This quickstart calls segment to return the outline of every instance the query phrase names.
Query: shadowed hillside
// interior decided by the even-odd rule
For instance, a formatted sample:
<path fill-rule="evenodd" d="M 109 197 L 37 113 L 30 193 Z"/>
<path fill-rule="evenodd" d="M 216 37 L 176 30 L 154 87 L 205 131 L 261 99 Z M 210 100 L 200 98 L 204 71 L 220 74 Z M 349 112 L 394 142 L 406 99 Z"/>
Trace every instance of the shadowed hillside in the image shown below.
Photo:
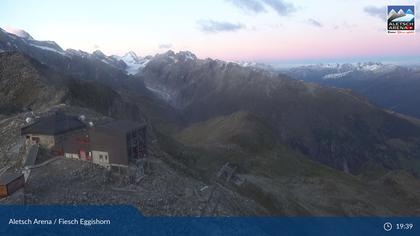
<path fill-rule="evenodd" d="M 171 52 L 158 56 L 147 65 L 142 75 L 147 86 L 166 93 L 170 96 L 169 103 L 182 112 L 184 118 L 191 124 L 222 115 L 227 115 L 239 111 L 246 111 L 263 121 L 288 146 L 315 160 L 337 169 L 358 173 L 364 169 L 366 163 L 371 162 L 388 169 L 402 169 L 407 168 L 415 173 L 419 170 L 415 165 L 408 167 L 403 163 L 412 161 L 418 163 L 419 153 L 420 128 L 414 125 L 405 119 L 401 119 L 376 107 L 357 95 L 346 90 L 327 88 L 290 79 L 263 70 L 252 68 L 245 68 L 232 63 L 210 60 L 187 60 L 177 59 Z M 392 140 L 398 140 L 398 145 Z"/>

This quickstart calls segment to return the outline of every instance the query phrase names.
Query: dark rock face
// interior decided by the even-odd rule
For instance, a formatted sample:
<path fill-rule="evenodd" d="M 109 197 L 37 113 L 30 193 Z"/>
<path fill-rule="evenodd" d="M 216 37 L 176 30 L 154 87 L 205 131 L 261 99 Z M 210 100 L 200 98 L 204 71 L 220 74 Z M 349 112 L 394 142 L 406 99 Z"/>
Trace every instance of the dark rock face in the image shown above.
<path fill-rule="evenodd" d="M 50 72 L 47 68 L 36 61 L 21 54 L 17 53 L 0 53 L 0 95 L 1 99 L 0 104 L 0 114 L 11 114 L 29 110 L 46 108 L 52 105 L 60 103 L 65 95 L 65 88 L 59 83 L 62 83 L 62 78 L 52 73 L 46 75 Z"/>
<path fill-rule="evenodd" d="M 418 127 L 404 120 L 395 117 L 375 107 L 364 99 L 347 90 L 339 90 L 326 88 L 293 80 L 283 76 L 256 69 L 242 67 L 235 64 L 211 60 L 177 60 L 177 55 L 169 53 L 154 58 L 143 71 L 143 77 L 147 86 L 168 95 L 168 100 L 173 106 L 182 111 L 184 118 L 191 123 L 202 121 L 218 116 L 230 114 L 241 110 L 250 112 L 268 123 L 276 132 L 278 137 L 303 153 L 323 163 L 338 169 L 347 169 L 354 173 L 359 173 L 363 168 L 364 164 L 373 161 L 389 168 L 402 168 L 401 162 L 397 156 L 405 156 L 410 159 L 418 159 L 420 131 Z M 413 148 L 409 150 L 386 144 L 391 139 L 398 139 Z"/>
<path fill-rule="evenodd" d="M 45 109 L 64 102 L 73 105 L 89 108 L 101 113 L 115 118 L 144 121 L 144 116 L 140 110 L 135 104 L 125 100 L 121 95 L 110 87 L 97 81 L 85 80 L 77 80 L 59 73 L 31 58 L 20 53 L 6 52 L 0 54 L 0 81 L 1 85 L 0 90 L 0 95 L 2 98 L 0 102 L 0 114 L 12 114 L 30 110 Z"/>
<path fill-rule="evenodd" d="M 75 105 L 90 108 L 102 114 L 119 119 L 145 121 L 145 118 L 140 109 L 133 103 L 124 100 L 119 93 L 107 86 L 93 81 L 71 80 L 67 82 L 68 94 L 66 101 L 72 105 Z"/>

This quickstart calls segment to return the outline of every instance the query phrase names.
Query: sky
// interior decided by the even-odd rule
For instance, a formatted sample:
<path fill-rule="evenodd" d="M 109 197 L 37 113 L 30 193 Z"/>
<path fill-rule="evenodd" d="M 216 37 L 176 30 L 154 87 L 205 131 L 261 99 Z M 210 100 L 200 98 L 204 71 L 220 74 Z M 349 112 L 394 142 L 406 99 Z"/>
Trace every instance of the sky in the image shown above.
<path fill-rule="evenodd" d="M 141 56 L 152 55 L 170 50 L 177 51 L 190 51 L 202 58 L 214 58 L 231 61 L 252 61 L 273 64 L 308 64 L 313 63 L 375 61 L 403 63 L 411 63 L 420 62 L 420 34 L 408 35 L 389 35 L 386 31 L 386 5 L 416 4 L 416 0 L 325 0 L 321 1 L 307 0 L 181 0 L 174 1 L 164 0 L 120 0 L 116 1 L 82 0 L 61 1 L 57 0 L 1 0 L 0 28 L 12 27 L 25 30 L 38 40 L 51 40 L 57 42 L 63 49 L 72 48 L 90 52 L 100 50 L 107 54 L 123 55 L 130 50 Z"/>

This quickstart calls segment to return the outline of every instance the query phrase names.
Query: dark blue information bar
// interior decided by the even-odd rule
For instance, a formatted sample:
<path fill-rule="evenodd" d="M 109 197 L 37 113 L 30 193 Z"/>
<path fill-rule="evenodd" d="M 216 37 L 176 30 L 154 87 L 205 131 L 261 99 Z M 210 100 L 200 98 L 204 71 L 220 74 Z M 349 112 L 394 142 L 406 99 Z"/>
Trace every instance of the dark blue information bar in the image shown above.
<path fill-rule="evenodd" d="M 192 235 L 196 236 L 215 235 L 261 236 L 268 235 L 295 235 L 326 236 L 348 236 L 403 235 L 420 235 L 420 217 L 282 217 L 206 217 L 202 218 L 194 217 L 144 217 L 136 208 L 129 206 L 0 206 L 0 235 L 107 235 L 111 236 L 122 235 L 180 235 L 185 236 Z"/>

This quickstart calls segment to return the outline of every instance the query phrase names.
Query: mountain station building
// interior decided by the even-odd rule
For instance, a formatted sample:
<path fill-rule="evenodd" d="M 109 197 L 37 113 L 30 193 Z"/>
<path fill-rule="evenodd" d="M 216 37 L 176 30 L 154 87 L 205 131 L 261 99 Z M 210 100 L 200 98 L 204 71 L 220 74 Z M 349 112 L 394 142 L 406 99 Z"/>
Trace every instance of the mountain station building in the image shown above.
<path fill-rule="evenodd" d="M 93 162 L 107 167 L 116 166 L 127 166 L 130 160 L 137 160 L 146 156 L 146 125 L 128 121 L 115 121 L 89 129 L 89 133 L 91 152 Z"/>
<path fill-rule="evenodd" d="M 82 131 L 86 131 L 86 125 L 76 117 L 66 115 L 60 112 L 56 112 L 49 116 L 40 118 L 32 124 L 22 128 L 21 131 L 21 135 L 26 137 L 26 144 L 38 144 L 45 148 L 51 149 L 68 135 L 74 132 Z"/>
<path fill-rule="evenodd" d="M 108 168 L 113 166 L 124 167 L 128 166 L 130 161 L 135 161 L 146 156 L 146 124 L 141 124 L 129 121 L 115 121 L 93 127 L 89 127 L 77 117 L 67 115 L 61 112 L 57 112 L 49 116 L 43 117 L 32 124 L 21 129 L 21 135 L 25 137 L 25 141 L 27 145 L 38 144 L 42 147 L 50 150 L 54 156 L 62 156 L 69 158 L 90 161 Z"/>

